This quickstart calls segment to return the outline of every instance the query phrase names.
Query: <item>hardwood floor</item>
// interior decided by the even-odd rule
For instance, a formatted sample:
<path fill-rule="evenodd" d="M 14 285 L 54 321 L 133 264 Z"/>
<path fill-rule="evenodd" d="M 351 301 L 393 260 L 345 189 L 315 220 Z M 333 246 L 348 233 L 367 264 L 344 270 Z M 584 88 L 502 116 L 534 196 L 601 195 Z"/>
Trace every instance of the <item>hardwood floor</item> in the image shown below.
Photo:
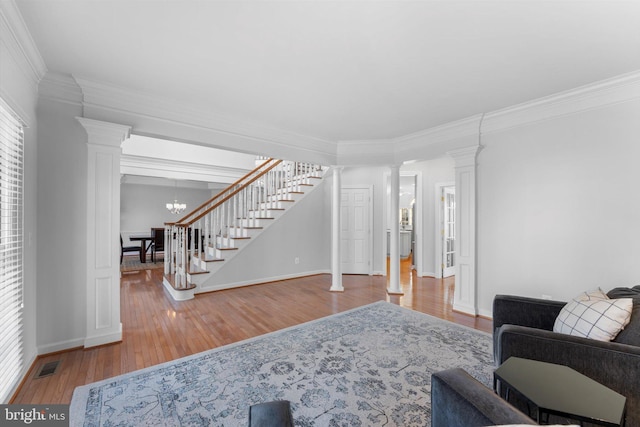
<path fill-rule="evenodd" d="M 344 293 L 330 293 L 331 275 L 319 275 L 199 295 L 192 301 L 174 302 L 163 289 L 161 270 L 149 270 L 124 274 L 121 283 L 121 316 L 123 327 L 123 342 L 89 349 L 79 349 L 39 357 L 11 403 L 52 404 L 70 402 L 75 387 L 273 331 L 374 302 L 383 300 L 487 332 L 491 332 L 491 320 L 476 318 L 452 311 L 453 279 L 418 278 L 413 274 L 408 274 L 405 264 L 400 275 L 404 296 L 389 296 L 386 292 L 386 276 L 343 276 Z M 53 376 L 34 379 L 42 365 L 52 361 L 61 361 L 57 371 Z"/>

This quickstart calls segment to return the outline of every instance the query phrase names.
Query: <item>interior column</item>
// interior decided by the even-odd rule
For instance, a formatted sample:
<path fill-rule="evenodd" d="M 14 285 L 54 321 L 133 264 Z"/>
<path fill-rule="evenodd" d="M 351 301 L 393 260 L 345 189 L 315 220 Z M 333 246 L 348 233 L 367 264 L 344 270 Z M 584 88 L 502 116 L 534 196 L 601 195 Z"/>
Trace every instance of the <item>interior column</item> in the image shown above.
<path fill-rule="evenodd" d="M 480 145 L 470 147 L 449 152 L 447 153 L 455 160 L 455 201 L 456 207 L 455 211 L 456 237 L 455 286 L 453 305 L 453 310 L 477 316 L 476 275 L 476 156 Z"/>
<path fill-rule="evenodd" d="M 87 257 L 86 261 L 87 281 L 86 306 L 86 332 L 84 347 L 98 346 L 122 340 L 122 325 L 120 315 L 120 244 L 119 240 L 120 220 L 120 169 L 121 143 L 130 136 L 131 127 L 79 117 L 77 119 L 85 129 L 88 135 L 87 146 Z"/>
<path fill-rule="evenodd" d="M 341 258 L 341 237 L 340 233 L 341 227 L 341 213 L 340 209 L 341 197 L 341 179 L 342 167 L 334 167 L 332 170 L 333 183 L 332 192 L 332 285 L 329 291 L 340 292 L 344 291 L 342 283 Z"/>
<path fill-rule="evenodd" d="M 388 294 L 399 295 L 404 295 L 400 285 L 400 261 L 399 238 L 399 205 L 400 165 L 391 165 L 390 182 L 390 216 L 389 220 L 390 226 L 390 256 L 389 279 L 389 286 L 387 290 Z"/>

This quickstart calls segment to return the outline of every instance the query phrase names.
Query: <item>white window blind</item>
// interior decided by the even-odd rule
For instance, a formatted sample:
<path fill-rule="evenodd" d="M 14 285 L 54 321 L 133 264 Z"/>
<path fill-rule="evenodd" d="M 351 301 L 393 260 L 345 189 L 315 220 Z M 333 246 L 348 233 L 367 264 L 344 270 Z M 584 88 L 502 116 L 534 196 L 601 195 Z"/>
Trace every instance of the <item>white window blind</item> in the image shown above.
<path fill-rule="evenodd" d="M 23 152 L 24 136 L 22 123 L 0 98 L 0 402 L 5 402 L 10 398 L 9 394 L 15 387 L 23 370 L 23 334 L 22 330 L 23 294 Z"/>

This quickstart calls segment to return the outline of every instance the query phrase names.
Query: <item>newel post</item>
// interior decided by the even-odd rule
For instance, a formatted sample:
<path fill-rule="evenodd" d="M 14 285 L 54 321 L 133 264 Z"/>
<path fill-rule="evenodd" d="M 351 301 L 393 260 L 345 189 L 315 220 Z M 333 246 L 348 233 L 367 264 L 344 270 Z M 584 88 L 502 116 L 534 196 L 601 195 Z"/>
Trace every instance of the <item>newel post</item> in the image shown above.
<path fill-rule="evenodd" d="M 86 333 L 84 347 L 92 347 L 122 340 L 122 325 L 120 317 L 120 245 L 119 237 L 120 223 L 120 171 L 121 143 L 129 137 L 131 128 L 127 126 L 78 117 L 77 119 L 87 132 L 87 227 L 86 231 L 87 257 Z"/>

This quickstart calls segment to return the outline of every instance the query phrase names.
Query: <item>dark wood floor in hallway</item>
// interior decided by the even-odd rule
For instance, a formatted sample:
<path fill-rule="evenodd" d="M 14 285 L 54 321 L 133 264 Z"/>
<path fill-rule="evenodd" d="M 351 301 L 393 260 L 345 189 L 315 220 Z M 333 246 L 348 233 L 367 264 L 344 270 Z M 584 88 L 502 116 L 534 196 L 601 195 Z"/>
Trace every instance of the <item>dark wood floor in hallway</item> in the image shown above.
<path fill-rule="evenodd" d="M 452 311 L 453 279 L 418 278 L 415 274 L 401 274 L 404 296 L 389 296 L 386 292 L 386 276 L 343 276 L 344 293 L 330 293 L 331 275 L 319 275 L 198 295 L 193 301 L 174 302 L 163 289 L 161 269 L 124 273 L 121 283 L 121 316 L 123 327 L 123 342 L 84 350 L 78 349 L 45 356 L 38 359 L 12 402 L 38 404 L 69 403 L 75 387 L 270 332 L 371 303 L 383 300 L 487 332 L 491 332 L 491 320 L 472 317 Z M 59 368 L 54 375 L 37 379 L 33 378 L 43 364 L 60 360 Z"/>

